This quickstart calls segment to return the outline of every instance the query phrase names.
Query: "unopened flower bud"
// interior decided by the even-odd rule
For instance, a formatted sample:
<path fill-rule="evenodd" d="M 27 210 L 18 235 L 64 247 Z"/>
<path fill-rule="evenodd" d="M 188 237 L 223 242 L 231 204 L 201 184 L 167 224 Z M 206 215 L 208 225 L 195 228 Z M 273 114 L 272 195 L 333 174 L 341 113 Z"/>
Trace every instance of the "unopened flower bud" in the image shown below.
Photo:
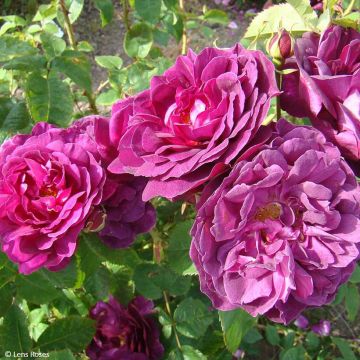
<path fill-rule="evenodd" d="M 294 40 L 288 32 L 284 29 L 280 29 L 277 34 L 274 35 L 267 43 L 267 51 L 272 58 L 280 62 L 282 62 L 286 59 L 292 56 L 294 51 Z"/>
<path fill-rule="evenodd" d="M 102 208 L 98 207 L 94 209 L 93 209 L 87 221 L 87 222 L 86 226 L 84 230 L 90 232 L 98 232 L 102 230 L 104 228 L 106 219 L 106 214 L 105 212 Z"/>
<path fill-rule="evenodd" d="M 326 320 L 322 320 L 317 324 L 312 326 L 312 331 L 319 335 L 323 336 L 327 336 L 330 334 L 331 330 L 331 325 L 330 321 Z"/>
<path fill-rule="evenodd" d="M 299 328 L 302 329 L 306 329 L 309 323 L 308 319 L 305 316 L 301 315 L 295 320 L 294 324 Z"/>

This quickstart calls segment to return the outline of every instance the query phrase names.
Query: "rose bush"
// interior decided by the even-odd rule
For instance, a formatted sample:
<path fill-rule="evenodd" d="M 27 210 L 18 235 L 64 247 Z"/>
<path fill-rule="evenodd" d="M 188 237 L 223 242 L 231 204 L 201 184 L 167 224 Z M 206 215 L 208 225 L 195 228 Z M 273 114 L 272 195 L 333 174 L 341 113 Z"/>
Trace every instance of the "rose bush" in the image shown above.
<path fill-rule="evenodd" d="M 281 106 L 292 115 L 300 117 L 309 117 L 314 125 L 326 135 L 328 139 L 336 144 L 347 158 L 358 161 L 360 157 L 360 50 L 360 33 L 350 28 L 346 29 L 339 26 L 331 26 L 320 36 L 314 33 L 308 33 L 296 41 L 294 58 L 289 59 L 286 66 L 290 68 L 298 69 L 298 71 L 284 76 L 283 85 L 284 92 L 281 96 Z"/>
<path fill-rule="evenodd" d="M 240 44 L 230 49 L 207 48 L 197 55 L 191 51 L 185 56 L 178 57 L 175 64 L 162 75 L 153 77 L 149 89 L 134 97 L 121 101 L 114 106 L 110 124 L 111 137 L 118 141 L 118 157 L 109 165 L 109 171 L 118 174 L 128 172 L 138 176 L 150 177 L 143 194 L 144 201 L 160 195 L 170 199 L 178 198 L 200 189 L 203 184 L 212 177 L 222 172 L 238 155 L 253 137 L 267 114 L 271 98 L 278 93 L 272 64 L 261 52 L 245 50 Z M 118 135 L 124 131 L 123 137 Z"/>
<path fill-rule="evenodd" d="M 296 127 L 282 119 L 277 124 L 272 141 L 251 160 L 239 162 L 219 186 L 217 181 L 213 188 L 204 191 L 192 231 L 193 237 L 190 254 L 199 273 L 201 289 L 212 301 L 215 307 L 222 310 L 229 310 L 241 307 L 254 316 L 262 313 L 274 321 L 288 323 L 293 320 L 308 306 L 319 306 L 332 302 L 338 287 L 348 279 L 354 269 L 359 252 L 360 206 L 360 192 L 354 174 L 342 158 L 337 148 L 327 141 L 320 132 L 309 127 Z"/>
<path fill-rule="evenodd" d="M 108 302 L 98 302 L 90 311 L 90 317 L 96 321 L 96 333 L 86 352 L 91 360 L 157 360 L 161 358 L 164 352 L 163 347 L 159 340 L 159 332 L 156 324 L 153 318 L 154 308 L 153 302 L 140 296 L 133 299 L 126 308 L 119 303 L 114 297 L 110 297 Z"/>
<path fill-rule="evenodd" d="M 82 359 L 115 360 L 176 359 L 181 360 L 284 359 L 355 359 L 359 348 L 360 271 L 359 238 L 360 208 L 359 177 L 359 27 L 357 1 L 269 1 L 254 2 L 219 0 L 209 2 L 156 0 L 88 1 L 78 0 L 6 1 L 1 4 L 0 29 L 0 254 L 0 359 L 21 357 L 78 360 Z M 249 21 L 245 35 L 240 36 Z"/>

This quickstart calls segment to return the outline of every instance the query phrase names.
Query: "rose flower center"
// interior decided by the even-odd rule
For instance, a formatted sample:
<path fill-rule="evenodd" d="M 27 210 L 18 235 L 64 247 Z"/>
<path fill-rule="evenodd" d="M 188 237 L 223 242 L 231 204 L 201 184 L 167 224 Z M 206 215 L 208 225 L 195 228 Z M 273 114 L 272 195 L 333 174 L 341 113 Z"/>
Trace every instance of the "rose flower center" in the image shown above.
<path fill-rule="evenodd" d="M 52 185 L 44 185 L 40 188 L 39 195 L 42 197 L 47 197 L 49 196 L 56 197 L 58 193 L 58 190 L 54 184 L 50 184 Z"/>
<path fill-rule="evenodd" d="M 277 203 L 270 203 L 263 207 L 258 209 L 255 215 L 255 219 L 261 221 L 265 221 L 266 219 L 270 219 L 274 220 L 279 218 L 281 214 L 281 205 Z"/>

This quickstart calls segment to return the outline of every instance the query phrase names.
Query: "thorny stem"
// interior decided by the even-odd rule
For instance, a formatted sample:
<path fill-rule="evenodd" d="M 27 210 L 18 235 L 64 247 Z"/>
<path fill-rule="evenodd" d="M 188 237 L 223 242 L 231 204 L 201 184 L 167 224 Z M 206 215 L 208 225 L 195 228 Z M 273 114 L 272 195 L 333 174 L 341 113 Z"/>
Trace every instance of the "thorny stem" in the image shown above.
<path fill-rule="evenodd" d="M 181 352 L 181 350 L 182 349 L 178 334 L 176 328 L 171 312 L 171 310 L 168 297 L 166 291 L 163 291 L 163 298 L 164 296 L 166 310 L 171 319 L 172 323 L 172 325 L 176 341 L 177 345 L 177 346 Z"/>
<path fill-rule="evenodd" d="M 123 8 L 123 17 L 125 26 L 128 31 L 130 29 L 129 12 L 129 7 L 128 0 L 122 0 Z"/>
<path fill-rule="evenodd" d="M 181 54 L 185 55 L 187 51 L 187 37 L 186 28 L 184 27 L 183 26 L 182 39 Z M 184 0 L 179 0 L 179 6 L 182 12 L 184 13 Z"/>
<path fill-rule="evenodd" d="M 150 233 L 153 240 L 153 260 L 158 264 L 160 264 L 163 256 L 162 240 L 157 230 L 155 229 L 153 229 Z"/>
<path fill-rule="evenodd" d="M 276 98 L 276 117 L 278 121 L 281 117 L 280 97 L 279 95 L 278 95 Z M 278 71 L 275 72 L 276 80 L 279 90 L 281 90 L 282 74 L 281 75 L 279 68 Z"/>
<path fill-rule="evenodd" d="M 152 237 L 153 241 L 153 257 L 154 261 L 158 264 L 160 264 L 162 259 L 162 239 L 161 239 L 157 230 L 152 230 L 150 233 Z M 178 334 L 176 329 L 175 322 L 172 316 L 169 300 L 168 296 L 166 292 L 167 291 L 163 291 L 163 295 L 165 303 L 165 308 L 171 320 L 171 322 L 175 337 L 177 345 L 177 346 L 181 352 L 181 345 Z"/>
<path fill-rule="evenodd" d="M 73 29 L 68 15 L 68 11 L 65 5 L 65 4 L 64 0 L 61 0 L 59 1 L 62 12 L 64 16 L 65 28 L 71 47 L 75 50 L 77 49 L 77 44 L 75 38 Z"/>
<path fill-rule="evenodd" d="M 77 43 L 74 34 L 73 28 L 69 18 L 69 14 L 67 9 L 65 5 L 65 1 L 63 0 L 59 0 L 60 7 L 62 12 L 64 16 L 64 20 L 65 30 L 71 47 L 75 50 L 77 50 Z M 92 94 L 87 91 L 84 92 L 84 93 L 88 100 L 91 111 L 95 114 L 98 114 L 98 110 L 95 103 L 95 100 Z"/>

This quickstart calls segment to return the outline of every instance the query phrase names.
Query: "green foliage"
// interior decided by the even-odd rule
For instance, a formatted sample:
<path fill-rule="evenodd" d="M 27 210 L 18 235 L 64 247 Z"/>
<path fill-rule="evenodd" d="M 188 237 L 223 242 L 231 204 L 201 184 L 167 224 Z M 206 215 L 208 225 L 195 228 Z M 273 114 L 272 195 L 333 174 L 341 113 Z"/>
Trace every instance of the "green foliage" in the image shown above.
<path fill-rule="evenodd" d="M 187 298 L 180 303 L 177 307 L 174 313 L 174 319 L 176 322 L 176 327 L 179 332 L 185 336 L 192 338 L 198 338 L 204 335 L 208 327 L 213 321 L 213 317 L 209 310 L 207 306 L 199 300 L 190 298 Z"/>
<path fill-rule="evenodd" d="M 229 311 L 224 312 L 219 310 L 219 317 L 221 322 L 221 326 L 223 331 L 225 343 L 230 352 L 235 352 L 239 347 L 241 341 L 249 329 L 253 327 L 256 322 L 256 318 L 253 317 L 243 310 L 239 309 L 235 310 Z"/>
<path fill-rule="evenodd" d="M 169 267 L 176 272 L 180 274 L 186 273 L 192 265 L 191 259 L 189 257 L 189 252 L 191 240 L 190 234 L 189 234 L 192 223 L 191 221 L 188 221 L 177 224 L 172 231 L 169 238 L 169 244 L 167 252 L 168 254 Z"/>
<path fill-rule="evenodd" d="M 150 26 L 145 23 L 138 23 L 129 29 L 125 36 L 124 45 L 124 49 L 128 56 L 136 58 L 145 58 L 149 54 L 151 47 L 153 43 L 153 39 L 152 30 Z"/>
<path fill-rule="evenodd" d="M 35 72 L 28 76 L 25 89 L 30 113 L 34 122 L 38 122 L 43 121 L 65 126 L 67 125 L 71 117 L 72 111 L 72 103 L 71 94 L 69 86 L 58 78 L 57 74 L 51 73 L 45 78 L 39 73 Z"/>
<path fill-rule="evenodd" d="M 95 332 L 94 322 L 90 319 L 77 316 L 72 316 L 54 321 L 42 334 L 38 340 L 37 345 L 43 352 L 60 349 L 70 349 L 71 351 L 78 352 L 82 351 L 90 342 Z"/>
<path fill-rule="evenodd" d="M 12 352 L 14 351 L 19 352 L 29 352 L 32 346 L 32 341 L 29 334 L 27 320 L 23 311 L 17 306 L 13 305 L 9 309 L 4 317 L 3 322 L 0 329 L 0 343 L 2 348 Z"/>

